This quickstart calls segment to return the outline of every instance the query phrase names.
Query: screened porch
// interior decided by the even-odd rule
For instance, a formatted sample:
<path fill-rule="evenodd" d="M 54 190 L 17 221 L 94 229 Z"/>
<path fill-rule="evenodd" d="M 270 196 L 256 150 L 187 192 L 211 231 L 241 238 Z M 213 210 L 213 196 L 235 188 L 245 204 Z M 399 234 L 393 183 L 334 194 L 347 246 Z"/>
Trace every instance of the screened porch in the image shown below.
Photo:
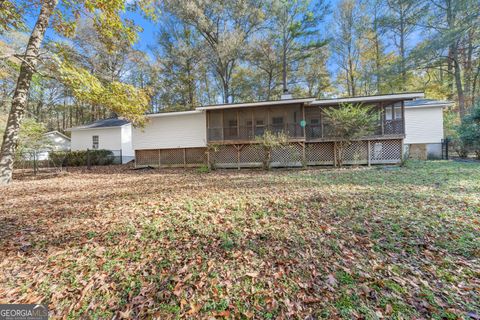
<path fill-rule="evenodd" d="M 267 130 L 274 133 L 285 133 L 293 141 L 334 141 L 335 137 L 332 125 L 324 112 L 325 108 L 334 108 L 339 106 L 312 106 L 299 104 L 285 105 L 262 107 L 236 108 L 213 110 L 207 111 L 207 136 L 209 142 L 222 143 L 245 143 L 254 141 L 255 137 L 262 136 Z M 371 104 L 376 112 L 378 124 L 373 134 L 364 138 L 381 138 L 385 137 L 402 138 L 404 134 L 404 110 L 402 102 L 388 103 Z"/>

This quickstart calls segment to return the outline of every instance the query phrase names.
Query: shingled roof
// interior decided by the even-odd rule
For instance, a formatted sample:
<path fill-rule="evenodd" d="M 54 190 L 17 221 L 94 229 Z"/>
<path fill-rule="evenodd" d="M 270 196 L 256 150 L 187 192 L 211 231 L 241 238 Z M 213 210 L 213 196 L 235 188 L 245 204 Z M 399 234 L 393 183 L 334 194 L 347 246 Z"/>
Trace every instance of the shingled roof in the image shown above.
<path fill-rule="evenodd" d="M 70 129 L 70 131 L 81 130 L 91 129 L 104 128 L 116 127 L 120 127 L 129 123 L 130 123 L 128 120 L 119 118 L 110 118 L 108 119 L 104 119 L 93 122 L 92 123 L 81 126 L 74 127 Z"/>

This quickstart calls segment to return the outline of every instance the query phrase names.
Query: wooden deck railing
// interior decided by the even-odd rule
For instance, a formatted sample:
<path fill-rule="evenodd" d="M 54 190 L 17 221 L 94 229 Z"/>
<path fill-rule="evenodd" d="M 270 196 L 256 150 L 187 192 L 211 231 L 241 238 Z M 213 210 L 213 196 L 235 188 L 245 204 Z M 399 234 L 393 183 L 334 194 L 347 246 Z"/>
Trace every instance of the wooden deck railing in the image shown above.
<path fill-rule="evenodd" d="M 262 136 L 267 130 L 274 133 L 278 133 L 282 132 L 286 134 L 293 139 L 298 138 L 304 138 L 303 129 L 300 125 L 296 124 L 282 124 L 278 125 L 258 126 L 253 127 L 249 126 L 231 127 L 223 128 L 219 127 L 215 128 L 208 128 L 208 141 L 247 141 L 254 140 L 255 137 Z"/>

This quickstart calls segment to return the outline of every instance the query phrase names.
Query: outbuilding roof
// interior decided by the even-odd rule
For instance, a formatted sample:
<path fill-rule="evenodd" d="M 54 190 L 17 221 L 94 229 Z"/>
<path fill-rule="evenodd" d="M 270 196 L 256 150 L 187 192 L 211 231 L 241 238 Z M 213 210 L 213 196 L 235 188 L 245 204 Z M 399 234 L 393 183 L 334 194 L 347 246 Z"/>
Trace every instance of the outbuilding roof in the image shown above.
<path fill-rule="evenodd" d="M 57 135 L 62 137 L 70 141 L 71 139 L 71 138 L 60 132 L 56 130 L 52 131 L 51 131 L 44 133 L 45 136 L 50 135 Z"/>
<path fill-rule="evenodd" d="M 110 118 L 106 119 L 98 120 L 97 121 L 81 126 L 79 126 L 68 129 L 70 131 L 83 130 L 92 129 L 107 128 L 120 127 L 130 123 L 128 120 L 119 118 Z"/>

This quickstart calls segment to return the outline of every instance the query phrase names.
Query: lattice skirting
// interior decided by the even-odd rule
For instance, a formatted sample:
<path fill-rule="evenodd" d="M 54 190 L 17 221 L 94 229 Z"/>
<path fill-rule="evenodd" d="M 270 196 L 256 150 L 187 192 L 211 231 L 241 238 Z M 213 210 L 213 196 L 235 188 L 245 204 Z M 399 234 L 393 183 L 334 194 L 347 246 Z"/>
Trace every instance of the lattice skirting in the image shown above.
<path fill-rule="evenodd" d="M 207 148 L 178 148 L 174 149 L 166 149 L 144 150 L 135 150 L 136 160 L 136 165 L 142 167 L 148 166 L 157 167 L 195 167 L 207 164 Z"/>
<path fill-rule="evenodd" d="M 210 163 L 219 168 L 234 168 L 261 167 L 265 157 L 265 150 L 257 144 L 246 144 L 242 145 L 221 145 L 214 151 L 203 148 L 188 148 L 145 150 L 136 150 L 136 166 L 168 167 L 198 167 Z M 334 142 L 317 142 L 313 143 L 292 143 L 287 146 L 275 149 L 271 152 L 271 167 L 297 167 L 305 165 L 311 166 L 316 165 L 334 165 L 335 160 L 334 147 Z M 344 165 L 379 164 L 389 164 L 401 162 L 402 140 L 385 140 L 355 141 L 344 150 L 343 161 Z"/>

